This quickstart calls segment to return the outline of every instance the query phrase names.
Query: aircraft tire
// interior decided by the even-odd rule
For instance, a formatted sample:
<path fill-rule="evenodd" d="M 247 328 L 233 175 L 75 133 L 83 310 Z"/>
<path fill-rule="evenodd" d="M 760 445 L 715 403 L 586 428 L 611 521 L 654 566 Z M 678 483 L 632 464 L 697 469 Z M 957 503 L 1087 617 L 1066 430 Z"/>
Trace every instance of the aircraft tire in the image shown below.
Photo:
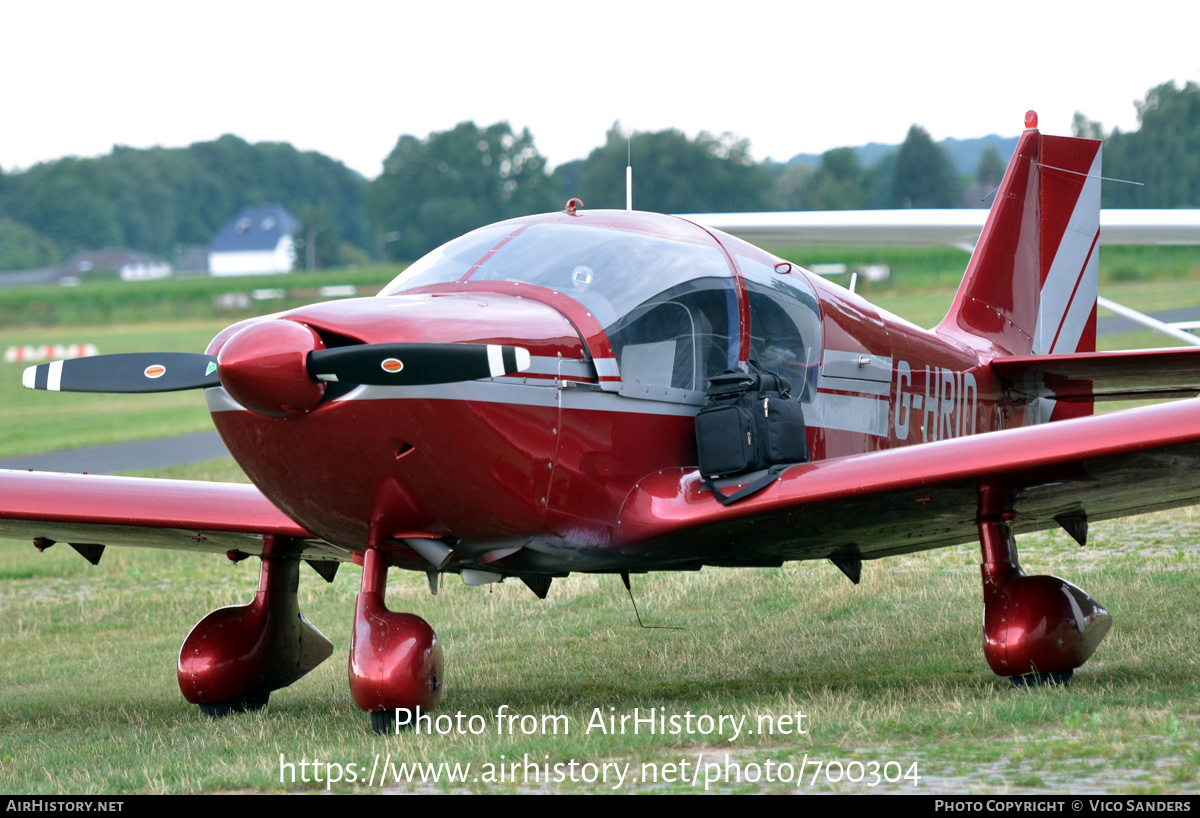
<path fill-rule="evenodd" d="M 369 713 L 372 732 L 379 735 L 385 735 L 391 733 L 395 725 L 395 717 L 390 711 L 377 711 Z"/>
<path fill-rule="evenodd" d="M 1074 670 L 1069 669 L 1064 671 L 1039 673 L 1036 672 L 1009 677 L 1014 688 L 1031 688 L 1047 686 L 1068 686 L 1073 676 Z"/>
<path fill-rule="evenodd" d="M 200 711 L 206 716 L 214 719 L 224 717 L 234 713 L 249 712 L 255 712 L 266 708 L 270 695 L 269 691 L 258 694 L 252 694 L 233 701 L 206 703 L 199 703 Z"/>

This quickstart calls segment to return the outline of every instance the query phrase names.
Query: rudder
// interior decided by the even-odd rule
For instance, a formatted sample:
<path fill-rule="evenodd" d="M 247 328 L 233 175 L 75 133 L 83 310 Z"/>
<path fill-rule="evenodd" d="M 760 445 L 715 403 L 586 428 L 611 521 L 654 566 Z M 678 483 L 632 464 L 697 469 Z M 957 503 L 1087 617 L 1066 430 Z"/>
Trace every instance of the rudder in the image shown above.
<path fill-rule="evenodd" d="M 1037 354 L 1064 354 L 1095 351 L 1100 199 L 1101 144 L 1095 140 L 1042 136 L 1041 141 L 1041 221 L 1039 311 L 1032 353 Z"/>
<path fill-rule="evenodd" d="M 1022 134 L 950 312 L 938 327 L 938 332 L 955 335 L 974 347 L 991 346 L 999 355 L 1060 354 L 1095 351 L 1095 308 L 1098 291 L 1097 255 L 1099 232 L 1101 142 L 1069 137 L 1044 136 L 1032 126 Z M 1036 126 L 1036 117 L 1027 115 L 1027 123 Z"/>

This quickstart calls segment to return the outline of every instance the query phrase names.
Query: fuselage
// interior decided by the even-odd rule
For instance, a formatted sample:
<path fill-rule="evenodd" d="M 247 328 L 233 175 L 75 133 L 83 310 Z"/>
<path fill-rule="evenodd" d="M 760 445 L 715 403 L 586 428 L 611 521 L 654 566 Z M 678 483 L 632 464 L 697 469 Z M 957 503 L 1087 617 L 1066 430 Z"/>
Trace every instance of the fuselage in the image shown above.
<path fill-rule="evenodd" d="M 998 351 L 954 326 L 928 332 L 875 308 L 846 290 L 738 239 L 666 215 L 600 210 L 530 217 L 476 230 L 416 263 L 374 298 L 325 303 L 235 325 L 215 338 L 208 351 L 214 355 L 247 324 L 284 320 L 308 326 L 326 347 L 399 342 L 508 344 L 528 349 L 533 366 L 521 374 L 442 385 L 329 387 L 314 410 L 288 418 L 268 417 L 241 407 L 220 387 L 207 391 L 214 422 L 234 457 L 268 498 L 311 532 L 344 548 L 384 548 L 393 564 L 426 571 L 430 564 L 410 544 L 434 540 L 454 547 L 447 570 L 468 567 L 524 576 L 657 566 L 642 548 L 633 567 L 621 554 L 618 511 L 639 480 L 665 470 L 696 470 L 694 418 L 704 402 L 707 378 L 750 360 L 787 378 L 804 409 L 810 458 L 820 461 L 1026 424 L 1027 406 L 1007 399 L 986 364 Z"/>

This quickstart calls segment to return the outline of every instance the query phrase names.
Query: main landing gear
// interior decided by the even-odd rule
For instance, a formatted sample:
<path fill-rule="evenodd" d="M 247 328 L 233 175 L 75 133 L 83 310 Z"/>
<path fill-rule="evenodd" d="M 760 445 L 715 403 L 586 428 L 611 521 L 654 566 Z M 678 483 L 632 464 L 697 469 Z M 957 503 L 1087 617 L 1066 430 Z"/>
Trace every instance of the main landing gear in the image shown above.
<path fill-rule="evenodd" d="M 981 566 L 984 596 L 984 652 L 989 665 L 996 674 L 1010 678 L 1015 686 L 1068 683 L 1075 668 L 1084 665 L 1111 627 L 1111 615 L 1084 591 L 1071 583 L 1053 576 L 1026 576 L 1019 566 L 1011 524 L 1011 510 L 986 517 L 981 508 L 979 529 L 983 561 Z"/>
<path fill-rule="evenodd" d="M 290 685 L 313 669 L 332 654 L 333 644 L 303 617 L 298 606 L 299 558 L 286 555 L 286 539 L 269 536 L 265 539 L 257 594 L 249 605 L 222 608 L 211 612 L 192 629 L 181 647 L 178 664 L 178 680 L 183 696 L 209 716 L 218 716 L 266 707 L 271 691 Z"/>
<path fill-rule="evenodd" d="M 265 539 L 258 590 L 251 604 L 218 609 L 205 616 L 192 630 L 181 647 L 177 676 L 183 696 L 210 717 L 261 709 L 267 705 L 271 691 L 291 685 L 332 655 L 333 644 L 301 615 L 297 599 L 300 560 L 288 553 L 288 540 L 269 536 Z M 357 705 L 371 714 L 372 728 L 384 733 L 393 725 L 396 708 L 431 710 L 439 700 L 443 675 L 441 648 L 432 629 L 421 617 L 389 611 L 384 603 L 387 557 L 374 547 L 364 553 L 362 586 L 356 602 L 349 670 L 350 691 Z"/>

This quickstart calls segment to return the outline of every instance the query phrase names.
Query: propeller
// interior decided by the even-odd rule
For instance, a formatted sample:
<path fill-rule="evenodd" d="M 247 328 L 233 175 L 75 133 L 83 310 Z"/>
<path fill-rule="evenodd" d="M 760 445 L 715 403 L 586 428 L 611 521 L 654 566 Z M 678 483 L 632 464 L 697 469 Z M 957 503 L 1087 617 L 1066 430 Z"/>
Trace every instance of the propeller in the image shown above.
<path fill-rule="evenodd" d="M 126 353 L 65 360 L 27 367 L 23 372 L 22 383 L 26 388 L 68 392 L 142 393 L 166 392 L 219 386 L 217 356 L 193 353 Z"/>
<path fill-rule="evenodd" d="M 139 393 L 166 392 L 222 386 L 242 405 L 267 416 L 286 417 L 309 412 L 320 403 L 327 381 L 360 385 L 429 385 L 498 377 L 527 370 L 532 362 L 526 348 L 493 344 L 419 343 L 364 344 L 327 349 L 313 329 L 297 322 L 280 320 L 251 325 L 228 340 L 218 356 L 189 353 L 133 353 L 96 356 L 29 366 L 21 379 L 26 388 L 70 392 Z"/>
<path fill-rule="evenodd" d="M 364 385 L 422 385 L 448 383 L 500 376 L 527 370 L 531 364 L 529 352 L 525 348 L 499 345 L 395 343 L 342 347 L 312 351 L 307 358 L 307 371 L 316 381 L 345 382 Z"/>

